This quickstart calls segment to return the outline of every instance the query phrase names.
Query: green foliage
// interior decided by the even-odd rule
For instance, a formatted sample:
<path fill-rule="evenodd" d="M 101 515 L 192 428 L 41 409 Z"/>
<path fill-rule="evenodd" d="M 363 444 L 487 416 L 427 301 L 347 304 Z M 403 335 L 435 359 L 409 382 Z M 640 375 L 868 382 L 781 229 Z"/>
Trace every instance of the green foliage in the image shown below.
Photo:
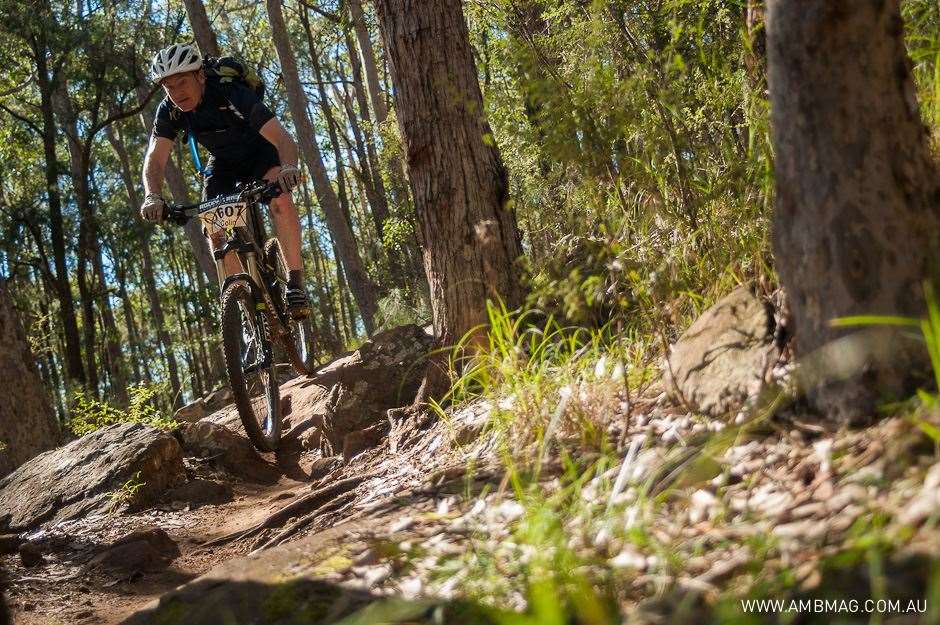
<path fill-rule="evenodd" d="M 121 409 L 91 397 L 83 391 L 76 391 L 73 395 L 68 428 L 78 437 L 104 427 L 119 423 L 141 423 L 163 429 L 171 429 L 178 424 L 158 407 L 159 399 L 166 394 L 168 389 L 166 383 L 150 385 L 141 383 L 131 386 L 128 390 L 130 402 L 126 409 Z"/>
<path fill-rule="evenodd" d="M 141 472 L 139 470 L 129 479 L 125 482 L 116 490 L 109 493 L 109 499 L 108 512 L 111 513 L 126 505 L 131 504 L 134 500 L 138 491 L 147 484 L 140 479 Z"/>

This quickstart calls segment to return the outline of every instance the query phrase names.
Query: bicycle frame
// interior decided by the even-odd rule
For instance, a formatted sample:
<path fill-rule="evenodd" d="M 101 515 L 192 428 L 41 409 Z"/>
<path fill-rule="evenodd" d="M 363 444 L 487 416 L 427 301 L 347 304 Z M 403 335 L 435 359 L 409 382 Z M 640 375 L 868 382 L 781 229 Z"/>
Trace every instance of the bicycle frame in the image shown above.
<path fill-rule="evenodd" d="M 251 236 L 262 232 L 258 206 L 263 198 L 272 199 L 279 190 L 278 183 L 274 183 L 258 183 L 237 194 L 240 200 L 247 203 L 247 227 L 236 227 L 224 244 L 213 252 L 220 289 L 224 291 L 230 281 L 247 277 L 260 311 L 268 310 L 269 306 L 273 310 L 272 319 L 280 326 L 279 333 L 287 330 L 288 322 L 287 310 L 282 310 L 275 298 L 271 297 L 270 287 L 280 281 L 263 258 L 259 262 L 259 255 L 264 257 L 264 252 L 259 246 L 257 236 Z M 219 203 L 219 198 L 197 204 L 176 207 L 172 217 L 179 222 L 208 212 Z M 225 267 L 225 259 L 233 252 L 241 270 L 229 275 Z M 243 232 L 248 232 L 247 238 Z"/>

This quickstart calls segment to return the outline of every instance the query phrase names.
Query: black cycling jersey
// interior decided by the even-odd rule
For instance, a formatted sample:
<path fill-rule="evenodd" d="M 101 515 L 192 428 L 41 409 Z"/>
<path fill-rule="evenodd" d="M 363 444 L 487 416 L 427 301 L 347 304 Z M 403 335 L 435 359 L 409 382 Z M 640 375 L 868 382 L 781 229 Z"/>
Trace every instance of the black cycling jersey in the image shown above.
<path fill-rule="evenodd" d="M 208 79 L 202 100 L 195 110 L 183 113 L 166 96 L 157 109 L 153 129 L 153 136 L 175 140 L 182 130 L 184 136 L 191 131 L 199 144 L 206 148 L 211 155 L 209 166 L 215 162 L 237 164 L 253 158 L 261 150 L 268 150 L 272 145 L 258 133 L 259 129 L 274 116 L 253 91 L 239 84 L 231 83 L 222 84 Z"/>

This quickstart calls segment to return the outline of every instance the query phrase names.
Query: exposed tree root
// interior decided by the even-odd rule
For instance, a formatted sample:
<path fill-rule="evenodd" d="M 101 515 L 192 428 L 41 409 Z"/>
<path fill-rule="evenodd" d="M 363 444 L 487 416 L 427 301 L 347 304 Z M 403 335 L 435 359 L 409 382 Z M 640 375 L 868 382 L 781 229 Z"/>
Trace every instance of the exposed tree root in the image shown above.
<path fill-rule="evenodd" d="M 270 515 L 260 523 L 248 529 L 230 534 L 205 543 L 204 548 L 222 545 L 237 540 L 241 540 L 254 537 L 266 529 L 279 527 L 290 519 L 302 515 L 307 515 L 311 509 L 315 510 L 323 505 L 329 499 L 346 493 L 366 480 L 376 476 L 379 472 L 372 472 L 347 478 L 316 490 L 294 501 Z"/>
<path fill-rule="evenodd" d="M 302 529 L 306 527 L 319 517 L 328 512 L 344 507 L 355 499 L 355 493 L 347 491 L 331 501 L 327 502 L 285 527 L 279 532 L 272 537 L 253 549 L 252 553 L 277 546 L 285 542 Z"/>

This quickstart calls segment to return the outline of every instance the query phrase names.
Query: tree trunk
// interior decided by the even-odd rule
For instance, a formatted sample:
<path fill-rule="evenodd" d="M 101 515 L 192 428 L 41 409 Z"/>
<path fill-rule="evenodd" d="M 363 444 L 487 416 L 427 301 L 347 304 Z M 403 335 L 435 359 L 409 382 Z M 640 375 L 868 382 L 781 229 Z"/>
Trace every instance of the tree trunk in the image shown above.
<path fill-rule="evenodd" d="M 765 24 L 765 11 L 764 0 L 747 0 L 745 11 L 745 24 L 747 35 L 747 45 L 744 56 L 745 72 L 748 84 L 752 92 L 764 95 L 766 90 L 767 56 L 767 42 Z"/>
<path fill-rule="evenodd" d="M 315 338 L 321 339 L 318 343 L 331 355 L 338 355 L 342 350 L 343 346 L 337 334 L 338 328 L 335 310 L 325 271 L 321 271 L 321 261 L 322 253 L 313 218 L 313 211 L 308 188 L 305 182 L 301 188 L 307 210 L 307 233 L 310 249 L 313 256 L 315 283 L 318 291 L 317 302 L 321 318 L 321 324 L 312 324 Z"/>
<path fill-rule="evenodd" d="M 159 343 L 163 348 L 170 376 L 170 381 L 174 397 L 174 404 L 178 406 L 181 399 L 181 386 L 177 364 L 157 288 L 149 239 L 149 235 L 145 234 L 141 241 L 141 264 L 145 289 L 153 318 L 156 325 Z"/>
<path fill-rule="evenodd" d="M 119 405 L 127 405 L 128 401 L 127 385 L 127 367 L 123 352 L 120 346 L 120 334 L 118 330 L 104 273 L 101 246 L 98 246 L 94 258 L 95 271 L 101 295 L 101 310 L 103 330 L 105 335 L 105 344 L 110 365 L 109 369 L 112 386 L 112 395 Z"/>
<path fill-rule="evenodd" d="M 312 178 L 315 193 L 323 210 L 328 226 L 336 242 L 349 284 L 364 322 L 367 333 L 371 334 L 374 329 L 373 321 L 377 310 L 376 301 L 376 287 L 371 281 L 362 262 L 353 232 L 343 216 L 336 194 L 327 175 L 320 149 L 316 142 L 314 129 L 307 113 L 307 99 L 302 87 L 296 62 L 282 13 L 281 0 L 266 0 L 266 4 L 273 38 L 281 66 L 283 79 L 291 113 L 298 135 L 298 144 Z"/>
<path fill-rule="evenodd" d="M 76 113 L 65 84 L 61 82 L 52 94 L 52 101 L 67 140 L 72 184 L 79 215 L 79 225 L 77 275 L 81 307 L 87 389 L 96 399 L 99 395 L 99 378 L 96 358 L 97 346 L 96 320 L 93 289 L 93 273 L 88 270 L 93 261 L 91 257 L 95 248 L 95 235 L 96 229 L 89 185 L 89 178 L 91 171 L 90 154 L 79 138 Z"/>
<path fill-rule="evenodd" d="M 198 46 L 203 56 L 208 56 L 219 57 L 221 54 L 215 35 L 212 29 L 205 9 L 201 0 L 183 0 L 184 6 Z"/>
<path fill-rule="evenodd" d="M 42 119 L 43 143 L 45 162 L 45 177 L 50 214 L 50 234 L 55 270 L 56 291 L 63 328 L 65 347 L 66 375 L 70 384 L 84 385 L 86 381 L 82 359 L 79 332 L 74 307 L 74 302 L 67 268 L 64 226 L 58 178 L 59 169 L 56 153 L 56 128 L 52 95 L 55 88 L 49 75 L 46 56 L 47 52 L 43 34 L 39 33 L 34 41 Z"/>
<path fill-rule="evenodd" d="M 3 449 L 0 453 L 0 476 L 5 475 L 40 452 L 54 447 L 60 440 L 59 428 L 50 406 L 27 344 L 24 329 L 11 304 L 5 281 L 0 278 L 0 377 L 7 382 L 7 387 L 0 397 L 0 440 L 3 444 Z"/>
<path fill-rule="evenodd" d="M 936 204 L 940 183 L 929 151 L 928 134 L 920 118 L 906 50 L 898 0 L 859 3 L 852 0 L 806 0 L 798 3 L 776 0 L 768 3 L 767 29 L 769 79 L 777 177 L 777 202 L 773 228 L 773 245 L 780 279 L 788 295 L 797 352 L 805 364 L 811 401 L 837 419 L 869 418 L 878 399 L 904 397 L 925 380 L 929 365 L 923 344 L 903 338 L 904 333 L 890 327 L 864 331 L 833 329 L 831 320 L 850 315 L 924 316 L 923 281 L 936 277 L 940 226 Z"/>
<path fill-rule="evenodd" d="M 368 27 L 366 23 L 361 0 L 350 0 L 348 4 L 352 18 L 354 29 L 363 67 L 365 71 L 366 85 L 377 125 L 381 125 L 387 120 L 388 110 L 384 93 L 380 85 L 375 54 Z M 355 50 L 349 49 L 350 55 L 355 54 Z"/>
<path fill-rule="evenodd" d="M 393 78 L 396 111 L 421 233 L 425 268 L 431 291 L 434 330 L 445 346 L 455 345 L 468 332 L 487 321 L 486 300 L 502 300 L 511 310 L 522 303 L 524 295 L 516 259 L 522 255 L 520 238 L 508 194 L 507 176 L 483 110 L 483 102 L 460 0 L 417 2 L 409 0 L 376 0 L 377 11 Z"/>
<path fill-rule="evenodd" d="M 142 273 L 145 289 L 154 320 L 156 321 L 158 338 L 165 350 L 171 386 L 177 402 L 180 395 L 180 383 L 177 364 L 172 347 L 170 337 L 165 325 L 165 320 L 157 288 L 150 244 L 153 227 L 148 225 L 141 238 Z M 141 202 L 135 185 L 130 177 L 130 171 L 129 160 L 125 146 L 120 136 L 109 129 L 107 136 L 121 163 L 121 172 L 128 198 L 132 205 L 139 206 Z"/>

